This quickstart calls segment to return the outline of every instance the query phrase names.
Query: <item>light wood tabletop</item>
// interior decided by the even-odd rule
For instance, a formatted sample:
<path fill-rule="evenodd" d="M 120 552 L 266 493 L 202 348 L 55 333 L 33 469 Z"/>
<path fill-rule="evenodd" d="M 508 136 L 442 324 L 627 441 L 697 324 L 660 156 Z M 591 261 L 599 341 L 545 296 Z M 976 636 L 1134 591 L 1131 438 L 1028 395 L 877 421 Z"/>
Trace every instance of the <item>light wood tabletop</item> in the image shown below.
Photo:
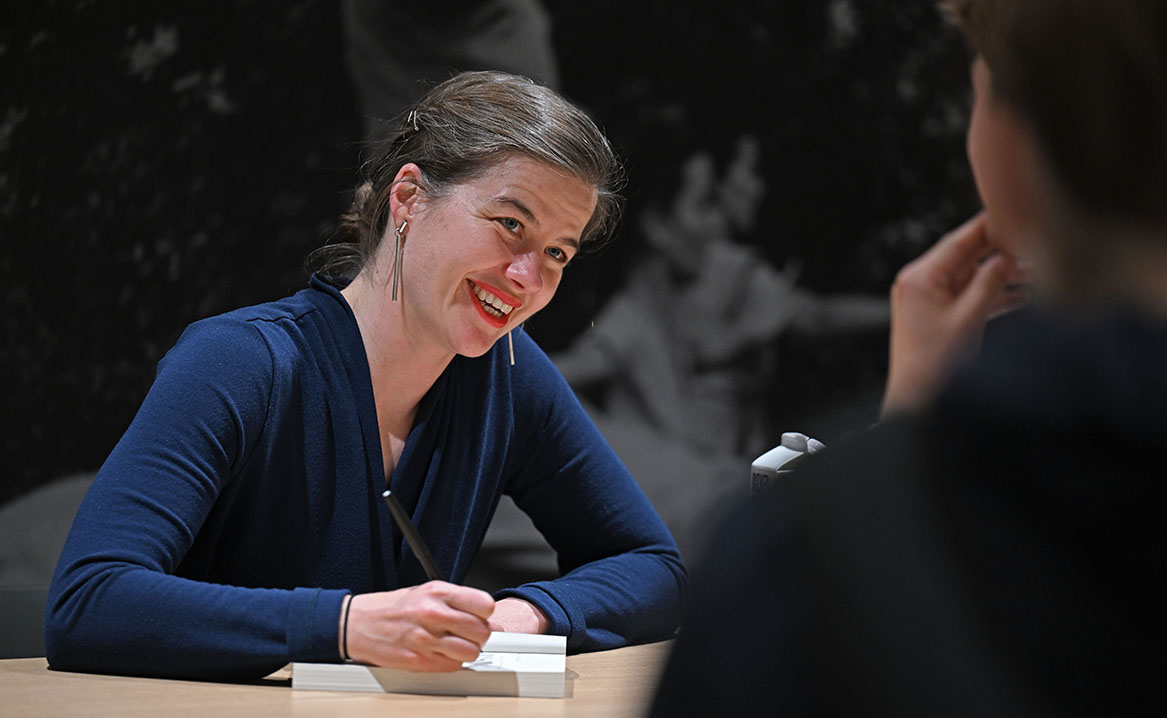
<path fill-rule="evenodd" d="M 257 682 L 246 684 L 186 681 L 50 671 L 44 658 L 0 660 L 0 716 L 220 716 L 341 716 L 355 718 L 362 716 L 422 716 L 438 718 L 445 716 L 595 716 L 604 718 L 643 715 L 672 642 L 668 641 L 567 657 L 567 698 L 462 697 L 292 690 L 287 668 Z"/>

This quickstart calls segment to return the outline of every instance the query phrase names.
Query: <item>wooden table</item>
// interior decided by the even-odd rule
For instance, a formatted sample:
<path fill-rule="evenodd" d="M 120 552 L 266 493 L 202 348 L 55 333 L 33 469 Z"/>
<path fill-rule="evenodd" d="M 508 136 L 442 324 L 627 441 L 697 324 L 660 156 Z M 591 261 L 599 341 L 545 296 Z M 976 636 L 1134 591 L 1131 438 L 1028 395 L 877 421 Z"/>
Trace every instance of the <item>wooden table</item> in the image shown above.
<path fill-rule="evenodd" d="M 216 717 L 242 715 L 252 718 L 267 716 L 378 716 L 420 716 L 440 718 L 444 716 L 591 716 L 604 717 L 639 716 L 644 713 L 671 643 L 664 642 L 567 657 L 567 699 L 425 696 L 379 693 L 292 691 L 288 669 L 252 684 L 220 683 L 141 678 L 49 671 L 44 658 L 0 660 L 0 716 L 207 716 Z"/>

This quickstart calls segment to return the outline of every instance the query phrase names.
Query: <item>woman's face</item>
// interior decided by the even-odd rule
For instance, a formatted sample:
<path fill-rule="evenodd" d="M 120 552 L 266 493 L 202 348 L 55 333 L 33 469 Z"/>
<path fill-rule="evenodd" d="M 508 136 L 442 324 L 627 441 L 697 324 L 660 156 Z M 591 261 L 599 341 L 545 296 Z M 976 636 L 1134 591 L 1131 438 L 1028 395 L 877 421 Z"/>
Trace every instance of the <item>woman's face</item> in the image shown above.
<path fill-rule="evenodd" d="M 498 339 L 543 308 L 553 298 L 565 267 L 578 251 L 583 232 L 596 206 L 596 191 L 589 184 L 547 164 L 518 155 L 501 161 L 477 178 L 455 187 L 441 197 L 416 196 L 414 201 L 395 208 L 394 217 L 398 226 L 404 218 L 409 222 L 402 252 L 402 299 L 406 330 L 413 340 L 436 345 L 439 350 L 470 356 L 483 355 Z"/>
<path fill-rule="evenodd" d="M 974 102 L 967 135 L 967 150 L 976 185 L 985 210 L 988 236 L 996 246 L 1020 258 L 1029 258 L 1032 253 L 1032 242 L 1041 225 L 1047 198 L 1042 193 L 1043 182 L 1038 155 L 1031 133 L 1016 113 L 997 98 L 991 89 L 991 75 L 987 64 L 979 56 L 971 68 Z"/>

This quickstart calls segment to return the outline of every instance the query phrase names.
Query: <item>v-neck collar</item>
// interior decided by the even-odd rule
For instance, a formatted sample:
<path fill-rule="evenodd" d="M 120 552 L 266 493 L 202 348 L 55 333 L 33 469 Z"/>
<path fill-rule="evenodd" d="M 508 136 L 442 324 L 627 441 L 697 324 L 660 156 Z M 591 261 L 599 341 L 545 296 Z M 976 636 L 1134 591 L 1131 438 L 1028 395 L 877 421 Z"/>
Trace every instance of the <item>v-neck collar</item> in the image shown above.
<path fill-rule="evenodd" d="M 339 344 L 345 373 L 349 376 L 358 415 L 366 459 L 366 473 L 370 500 L 374 505 L 381 536 L 381 546 L 391 546 L 390 555 L 380 557 L 390 586 L 405 585 L 398 581 L 404 553 L 401 537 L 382 498 L 386 485 L 383 450 L 368 357 L 355 315 L 341 291 L 344 281 L 313 274 L 310 285 L 335 300 L 343 314 L 332 323 Z M 440 456 L 434 456 L 431 421 L 440 397 L 444 395 L 447 377 L 456 362 L 451 362 L 421 399 L 408 436 L 388 485 L 415 521 L 420 510 L 425 481 L 436 471 L 435 461 L 440 462 Z"/>

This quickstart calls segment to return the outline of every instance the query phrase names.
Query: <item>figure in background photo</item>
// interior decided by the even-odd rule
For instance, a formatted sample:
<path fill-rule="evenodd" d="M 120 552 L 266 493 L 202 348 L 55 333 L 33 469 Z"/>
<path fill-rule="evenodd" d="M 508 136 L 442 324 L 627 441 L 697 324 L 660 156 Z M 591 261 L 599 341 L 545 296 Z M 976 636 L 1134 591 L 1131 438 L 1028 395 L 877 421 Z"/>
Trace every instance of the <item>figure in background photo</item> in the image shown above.
<path fill-rule="evenodd" d="M 390 121 L 414 103 L 428 87 L 461 71 L 496 70 L 528 77 L 551 89 L 559 89 L 559 70 L 551 39 L 551 23 L 547 11 L 538 0 L 446 0 L 439 2 L 408 2 L 400 0 L 342 0 L 341 21 L 346 62 L 365 122 L 367 139 L 381 138 L 395 129 Z"/>
<path fill-rule="evenodd" d="M 737 240 L 752 231 L 766 191 L 759 167 L 760 147 L 753 135 L 740 136 L 725 171 L 719 172 L 711 152 L 697 151 L 683 161 L 679 189 L 667 207 L 649 206 L 636 219 L 648 249 L 638 258 L 625 285 L 604 306 L 592 326 L 565 351 L 551 357 L 575 390 L 592 401 L 584 402 L 594 420 L 635 475 L 676 536 L 683 552 L 700 540 L 705 513 L 726 498 L 747 491 L 750 460 L 776 443 L 784 427 L 767 426 L 768 386 L 779 367 L 777 340 L 786 331 L 820 335 L 887 326 L 888 306 L 885 298 L 847 295 L 820 296 L 797 285 L 797 269 L 776 270 L 753 248 Z"/>

